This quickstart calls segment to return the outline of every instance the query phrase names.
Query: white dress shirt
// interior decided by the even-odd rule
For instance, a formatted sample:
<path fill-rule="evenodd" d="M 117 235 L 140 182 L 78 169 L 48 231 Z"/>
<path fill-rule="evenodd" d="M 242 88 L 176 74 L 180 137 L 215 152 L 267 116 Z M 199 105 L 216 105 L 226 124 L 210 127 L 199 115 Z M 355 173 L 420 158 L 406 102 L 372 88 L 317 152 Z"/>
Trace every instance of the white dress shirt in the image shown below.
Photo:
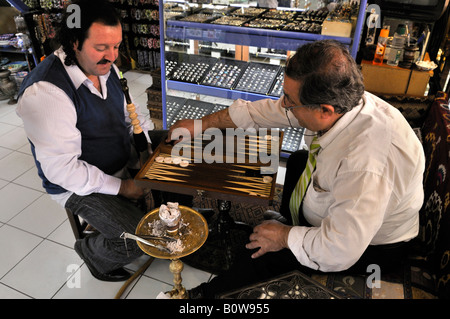
<path fill-rule="evenodd" d="M 339 271 L 347 269 L 357 261 L 369 245 L 377 245 L 407 241 L 417 236 L 419 227 L 419 211 L 423 202 L 423 187 L 422 183 L 425 161 L 422 145 L 412 129 L 398 110 L 372 94 L 365 92 L 362 103 L 341 117 L 332 128 L 317 139 L 322 147 L 317 157 L 316 167 L 303 201 L 303 213 L 306 219 L 313 227 L 294 226 L 289 233 L 288 246 L 300 263 L 313 269 L 324 271 Z M 263 127 L 273 121 L 275 127 L 284 123 L 284 127 L 289 126 L 279 101 L 264 100 L 255 102 L 247 102 L 238 100 L 229 107 L 229 114 L 236 125 L 247 127 Z M 306 145 L 310 145 L 313 137 L 305 136 Z M 298 122 L 290 117 L 292 124 L 298 126 Z M 314 133 L 306 130 L 306 134 Z"/>
<path fill-rule="evenodd" d="M 35 146 L 36 156 L 42 167 L 45 176 L 53 183 L 65 188 L 68 192 L 50 196 L 64 207 L 66 200 L 74 193 L 82 196 L 94 193 L 100 193 L 112 195 L 117 195 L 120 189 L 121 179 L 127 177 L 126 167 L 113 175 L 108 175 L 96 167 L 78 159 L 81 155 L 81 132 L 76 128 L 77 116 L 74 104 L 64 91 L 49 82 L 40 81 L 27 88 L 18 102 L 16 113 L 22 118 L 27 136 Z M 107 88 L 106 83 L 110 72 L 100 77 L 101 93 L 95 88 L 93 82 L 89 80 L 77 65 L 68 66 L 64 65 L 65 53 L 61 48 L 54 52 L 61 61 L 76 89 L 84 84 L 92 93 L 103 99 L 107 98 Z M 135 104 L 140 124 L 148 139 L 149 122 L 139 113 L 139 106 Z M 131 139 L 132 133 L 132 126 L 126 106 L 126 101 L 124 96 L 124 110 L 125 120 L 129 126 Z M 115 71 L 119 74 L 118 68 L 114 65 Z"/>

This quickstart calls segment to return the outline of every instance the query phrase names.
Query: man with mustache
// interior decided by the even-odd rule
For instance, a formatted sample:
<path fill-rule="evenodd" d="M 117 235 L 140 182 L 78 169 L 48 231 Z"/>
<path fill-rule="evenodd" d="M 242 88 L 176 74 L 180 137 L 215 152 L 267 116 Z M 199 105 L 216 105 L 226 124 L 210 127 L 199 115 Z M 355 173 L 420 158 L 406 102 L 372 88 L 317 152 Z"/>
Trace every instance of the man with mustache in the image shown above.
<path fill-rule="evenodd" d="M 75 249 L 86 264 L 94 277 L 106 281 L 124 281 L 131 275 L 122 267 L 143 254 L 134 241 L 129 241 L 126 248 L 120 236 L 122 232 L 133 232 L 145 212 L 135 202 L 145 196 L 145 190 L 135 184 L 127 169 L 137 157 L 132 146 L 132 128 L 126 107 L 126 103 L 119 79 L 119 69 L 112 63 L 117 59 L 122 38 L 122 30 L 119 17 L 114 8 L 105 1 L 82 1 L 71 2 L 79 6 L 82 19 L 80 27 L 70 28 L 65 16 L 58 37 L 61 47 L 39 64 L 24 81 L 20 90 L 17 114 L 22 118 L 39 174 L 43 181 L 43 186 L 53 199 L 87 221 L 98 232 L 75 242 Z M 139 114 L 139 120 L 144 132 L 148 132 L 148 121 Z"/>

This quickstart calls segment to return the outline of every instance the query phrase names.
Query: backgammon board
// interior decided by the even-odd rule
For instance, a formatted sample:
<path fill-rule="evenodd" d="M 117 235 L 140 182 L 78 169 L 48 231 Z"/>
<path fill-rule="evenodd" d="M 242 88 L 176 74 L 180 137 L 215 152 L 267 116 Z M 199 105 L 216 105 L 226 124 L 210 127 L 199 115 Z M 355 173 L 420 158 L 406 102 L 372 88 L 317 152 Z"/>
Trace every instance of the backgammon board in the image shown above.
<path fill-rule="evenodd" d="M 220 134 L 202 134 L 192 140 L 184 141 L 174 145 L 161 142 L 152 155 L 135 177 L 136 183 L 143 187 L 189 195 L 199 195 L 222 200 L 244 202 L 268 206 L 272 204 L 274 193 L 283 131 L 263 129 L 242 134 L 238 133 L 234 135 L 224 131 Z"/>

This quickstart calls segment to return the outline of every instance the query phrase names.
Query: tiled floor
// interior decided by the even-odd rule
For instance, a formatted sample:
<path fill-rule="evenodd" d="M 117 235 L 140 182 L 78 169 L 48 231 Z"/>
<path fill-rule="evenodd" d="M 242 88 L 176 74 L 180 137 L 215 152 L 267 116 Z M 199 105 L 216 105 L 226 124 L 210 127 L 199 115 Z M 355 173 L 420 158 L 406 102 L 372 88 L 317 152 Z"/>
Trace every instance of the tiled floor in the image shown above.
<path fill-rule="evenodd" d="M 73 249 L 74 237 L 64 210 L 49 198 L 42 188 L 40 180 L 37 175 L 35 166 L 21 120 L 15 113 L 15 105 L 8 105 L 6 101 L 0 101 L 0 259 L 0 299 L 11 298 L 57 299 L 62 298 L 114 298 L 122 286 L 124 282 L 115 283 L 103 282 L 95 279 Z M 159 293 L 170 290 L 173 285 L 173 276 L 169 270 L 169 260 L 155 260 L 148 269 L 133 282 L 122 294 L 120 298 L 156 298 Z M 146 107 L 147 97 L 144 90 L 152 84 L 150 75 L 134 72 L 129 72 L 124 75 L 128 80 L 131 93 L 143 112 L 148 113 Z M 188 289 L 210 279 L 210 274 L 185 265 L 182 275 L 184 286 Z M 143 257 L 126 267 L 131 271 L 136 271 L 149 257 Z"/>

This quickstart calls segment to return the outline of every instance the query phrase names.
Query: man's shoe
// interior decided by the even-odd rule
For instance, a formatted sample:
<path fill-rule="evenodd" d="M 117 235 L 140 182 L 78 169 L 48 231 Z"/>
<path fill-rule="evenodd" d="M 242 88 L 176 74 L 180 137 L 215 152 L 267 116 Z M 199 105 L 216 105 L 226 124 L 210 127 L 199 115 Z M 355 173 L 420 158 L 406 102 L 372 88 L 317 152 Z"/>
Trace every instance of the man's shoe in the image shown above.
<path fill-rule="evenodd" d="M 284 224 L 287 224 L 287 219 L 278 212 L 272 210 L 268 210 L 264 212 L 263 216 L 265 220 L 276 220 Z"/>
<path fill-rule="evenodd" d="M 124 281 L 128 280 L 131 276 L 131 274 L 123 268 L 119 268 L 110 272 L 106 273 L 102 273 L 97 270 L 83 254 L 81 250 L 80 241 L 77 240 L 74 246 L 75 250 L 82 260 L 84 261 L 92 275 L 97 279 L 103 281 L 115 282 Z"/>

